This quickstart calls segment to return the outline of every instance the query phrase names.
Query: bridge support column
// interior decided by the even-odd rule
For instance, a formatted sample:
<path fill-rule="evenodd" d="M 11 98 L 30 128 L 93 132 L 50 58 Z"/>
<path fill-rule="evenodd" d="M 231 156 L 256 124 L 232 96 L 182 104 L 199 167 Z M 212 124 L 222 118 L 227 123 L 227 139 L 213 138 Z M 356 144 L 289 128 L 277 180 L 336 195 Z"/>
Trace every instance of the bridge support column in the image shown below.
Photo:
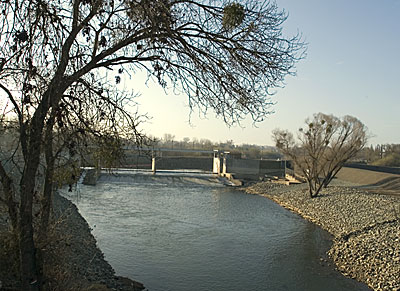
<path fill-rule="evenodd" d="M 223 162 L 222 171 L 223 176 L 226 176 L 227 172 L 227 154 L 224 154 L 223 158 Z"/>
<path fill-rule="evenodd" d="M 153 174 L 156 174 L 156 159 L 154 156 L 152 159 L 152 170 Z"/>
<path fill-rule="evenodd" d="M 218 150 L 214 150 L 213 153 L 213 174 L 215 174 L 220 175 L 221 171 L 220 158 L 220 152 Z"/>

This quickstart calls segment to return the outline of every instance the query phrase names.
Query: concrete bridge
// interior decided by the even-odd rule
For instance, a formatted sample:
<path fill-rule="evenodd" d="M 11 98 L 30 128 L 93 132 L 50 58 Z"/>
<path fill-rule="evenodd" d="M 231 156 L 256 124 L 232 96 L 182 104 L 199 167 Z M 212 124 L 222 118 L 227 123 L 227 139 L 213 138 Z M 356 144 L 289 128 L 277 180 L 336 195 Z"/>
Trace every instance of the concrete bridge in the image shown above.
<path fill-rule="evenodd" d="M 157 169 L 167 170 L 182 169 L 186 169 L 199 170 L 211 172 L 212 170 L 212 166 L 213 150 L 181 149 L 157 148 L 146 148 L 124 147 L 125 155 L 125 160 L 123 166 L 121 167 L 141 169 L 152 169 L 154 172 Z"/>
<path fill-rule="evenodd" d="M 289 161 L 273 160 L 260 160 L 236 158 L 227 151 L 215 150 L 178 149 L 156 148 L 147 148 L 141 149 L 125 147 L 126 151 L 134 150 L 145 154 L 142 156 L 136 156 L 137 160 L 136 164 L 138 169 L 141 168 L 151 169 L 155 174 L 158 169 L 163 170 L 189 169 L 194 170 L 199 170 L 211 172 L 217 175 L 224 176 L 234 175 L 237 179 L 257 179 L 267 177 L 285 178 L 287 169 L 291 167 Z M 168 156 L 167 152 L 172 153 L 181 153 L 183 154 L 192 153 L 200 156 Z"/>
<path fill-rule="evenodd" d="M 218 176 L 226 177 L 232 181 L 257 180 L 267 178 L 278 179 L 282 180 L 286 179 L 291 172 L 291 166 L 289 161 L 281 160 L 266 160 L 242 159 L 226 151 L 214 150 L 179 149 L 157 148 L 145 148 L 139 149 L 136 147 L 125 147 L 126 155 L 125 163 L 118 166 L 120 168 L 144 170 L 150 170 L 155 174 L 160 170 L 196 170 L 198 171 L 212 173 Z M 93 176 L 93 179 L 86 178 L 86 183 L 89 184 L 97 180 L 101 166 L 99 163 L 88 177 Z M 167 152 L 174 153 L 191 153 L 194 155 L 185 156 L 181 155 L 169 156 Z"/>

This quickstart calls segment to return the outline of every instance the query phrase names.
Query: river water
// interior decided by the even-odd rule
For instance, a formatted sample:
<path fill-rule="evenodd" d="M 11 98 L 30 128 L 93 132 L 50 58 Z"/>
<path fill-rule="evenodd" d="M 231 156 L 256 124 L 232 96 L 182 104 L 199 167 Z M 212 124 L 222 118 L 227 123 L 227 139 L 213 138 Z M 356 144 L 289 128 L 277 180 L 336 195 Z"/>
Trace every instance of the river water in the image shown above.
<path fill-rule="evenodd" d="M 370 290 L 364 285 L 344 277 L 323 259 L 330 244 L 330 236 L 319 228 L 263 197 L 246 194 L 231 187 L 224 186 L 209 174 L 187 173 L 159 173 L 154 176 L 148 173 L 120 171 L 109 175 L 102 175 L 96 186 L 78 185 L 78 190 L 72 193 L 64 192 L 77 205 L 79 210 L 92 228 L 101 250 L 118 275 L 126 276 L 143 283 L 150 291 L 269 290 Z"/>

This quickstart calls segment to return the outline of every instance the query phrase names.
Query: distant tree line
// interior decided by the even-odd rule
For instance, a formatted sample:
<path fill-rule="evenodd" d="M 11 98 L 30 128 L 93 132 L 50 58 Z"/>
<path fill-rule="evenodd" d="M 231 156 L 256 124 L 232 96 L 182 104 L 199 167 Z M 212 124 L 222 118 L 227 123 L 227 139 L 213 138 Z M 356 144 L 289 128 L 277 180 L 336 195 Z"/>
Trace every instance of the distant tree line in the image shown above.
<path fill-rule="evenodd" d="M 379 144 L 377 145 L 371 145 L 365 148 L 356 156 L 355 161 L 373 165 L 378 166 L 400 167 L 400 144 Z"/>
<path fill-rule="evenodd" d="M 247 159 L 279 159 L 283 157 L 275 147 L 271 146 L 264 146 L 253 144 L 243 144 L 237 145 L 231 140 L 227 140 L 224 142 L 215 142 L 205 138 L 193 138 L 185 137 L 181 140 L 176 138 L 174 134 L 164 134 L 162 138 L 151 137 L 150 140 L 154 141 L 148 147 L 171 149 L 209 150 L 213 150 L 217 149 L 223 151 L 227 151 L 236 156 Z M 183 155 L 183 153 L 175 152 L 177 153 L 172 152 L 167 155 Z M 197 153 L 189 153 L 187 155 L 193 156 Z M 201 153 L 196 154 L 201 156 Z"/>

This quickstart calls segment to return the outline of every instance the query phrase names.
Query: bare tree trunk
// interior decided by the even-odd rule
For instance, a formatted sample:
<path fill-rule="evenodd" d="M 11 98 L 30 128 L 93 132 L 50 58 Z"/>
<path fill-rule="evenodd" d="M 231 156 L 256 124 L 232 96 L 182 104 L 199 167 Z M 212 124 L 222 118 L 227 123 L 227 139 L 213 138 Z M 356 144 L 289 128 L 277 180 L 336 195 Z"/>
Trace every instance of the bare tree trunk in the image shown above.
<path fill-rule="evenodd" d="M 333 177 L 332 172 L 328 172 L 330 173 L 327 173 L 326 177 L 324 178 L 323 183 L 322 182 L 324 188 L 327 188 L 330 182 L 332 181 Z"/>
<path fill-rule="evenodd" d="M 309 191 L 310 198 L 314 198 L 314 190 L 313 181 L 311 179 L 307 179 Z"/>
<path fill-rule="evenodd" d="M 22 284 L 22 290 L 37 291 L 39 288 L 36 265 L 35 248 L 33 237 L 32 212 L 34 182 L 28 180 L 33 180 L 35 176 L 33 175 L 29 177 L 25 174 L 22 182 L 21 193 L 20 218 L 19 233 L 20 262 L 20 268 Z"/>
<path fill-rule="evenodd" d="M 34 128 L 31 132 L 31 139 L 29 145 L 29 153 L 22 176 L 20 185 L 21 197 L 20 208 L 19 231 L 20 263 L 20 270 L 23 290 L 36 291 L 40 290 L 36 262 L 36 250 L 33 237 L 34 231 L 32 222 L 33 222 L 32 212 L 34 191 L 35 191 L 36 177 L 40 156 L 40 142 L 41 138 L 36 136 L 38 133 Z M 37 124 L 33 124 L 34 127 Z M 36 134 L 32 134 L 33 131 Z"/>
<path fill-rule="evenodd" d="M 54 110 L 53 110 L 49 119 L 46 127 L 44 149 L 45 154 L 46 166 L 44 186 L 44 191 L 42 200 L 41 219 L 39 234 L 40 239 L 44 240 L 46 236 L 48 227 L 51 208 L 54 183 L 54 167 L 55 159 L 53 151 L 53 129 L 55 117 Z"/>
<path fill-rule="evenodd" d="M 0 161 L 0 181 L 3 187 L 3 191 L 5 196 L 5 202 L 7 206 L 9 215 L 11 220 L 11 224 L 14 232 L 15 231 L 16 231 L 18 227 L 18 213 L 16 204 L 14 200 L 12 183 L 13 183 L 12 179 L 8 176 L 3 166 Z"/>
<path fill-rule="evenodd" d="M 47 129 L 45 140 L 45 150 L 46 167 L 44 185 L 44 189 L 43 196 L 41 202 L 41 206 L 40 227 L 38 231 L 39 242 L 42 245 L 47 243 L 46 238 L 47 238 L 48 228 L 50 217 L 54 184 L 53 180 L 54 176 L 54 164 L 55 160 L 53 154 L 52 127 L 51 125 L 51 129 Z M 43 286 L 44 279 L 43 275 L 44 265 L 44 260 L 40 246 L 37 250 L 37 268 L 38 278 L 40 286 Z"/>
<path fill-rule="evenodd" d="M 320 192 L 324 185 L 324 183 L 320 183 L 317 179 L 316 181 L 315 178 L 309 178 L 311 179 L 307 180 L 309 188 L 309 192 L 310 198 L 314 198 L 318 196 Z"/>
<path fill-rule="evenodd" d="M 33 291 L 40 291 L 40 285 L 36 261 L 36 250 L 33 235 L 34 235 L 32 210 L 33 208 L 33 198 L 35 189 L 37 172 L 40 160 L 41 146 L 43 132 L 44 122 L 48 109 L 48 104 L 45 102 L 40 104 L 35 113 L 30 124 L 29 141 L 24 151 L 25 166 L 22 175 L 20 186 L 20 209 L 19 232 L 20 262 L 20 266 L 22 290 Z M 43 96 L 46 101 L 48 96 Z"/>
<path fill-rule="evenodd" d="M 314 198 L 318 196 L 320 192 L 324 185 L 324 183 L 320 183 L 318 187 L 316 187 L 316 191 L 314 193 Z"/>
<path fill-rule="evenodd" d="M 44 191 L 42 200 L 41 204 L 41 220 L 40 225 L 39 236 L 41 240 L 45 239 L 47 233 L 50 215 L 51 209 L 53 189 L 54 183 L 53 184 L 54 170 L 54 161 L 49 162 L 51 163 L 47 163 L 46 168 L 45 178 Z"/>

